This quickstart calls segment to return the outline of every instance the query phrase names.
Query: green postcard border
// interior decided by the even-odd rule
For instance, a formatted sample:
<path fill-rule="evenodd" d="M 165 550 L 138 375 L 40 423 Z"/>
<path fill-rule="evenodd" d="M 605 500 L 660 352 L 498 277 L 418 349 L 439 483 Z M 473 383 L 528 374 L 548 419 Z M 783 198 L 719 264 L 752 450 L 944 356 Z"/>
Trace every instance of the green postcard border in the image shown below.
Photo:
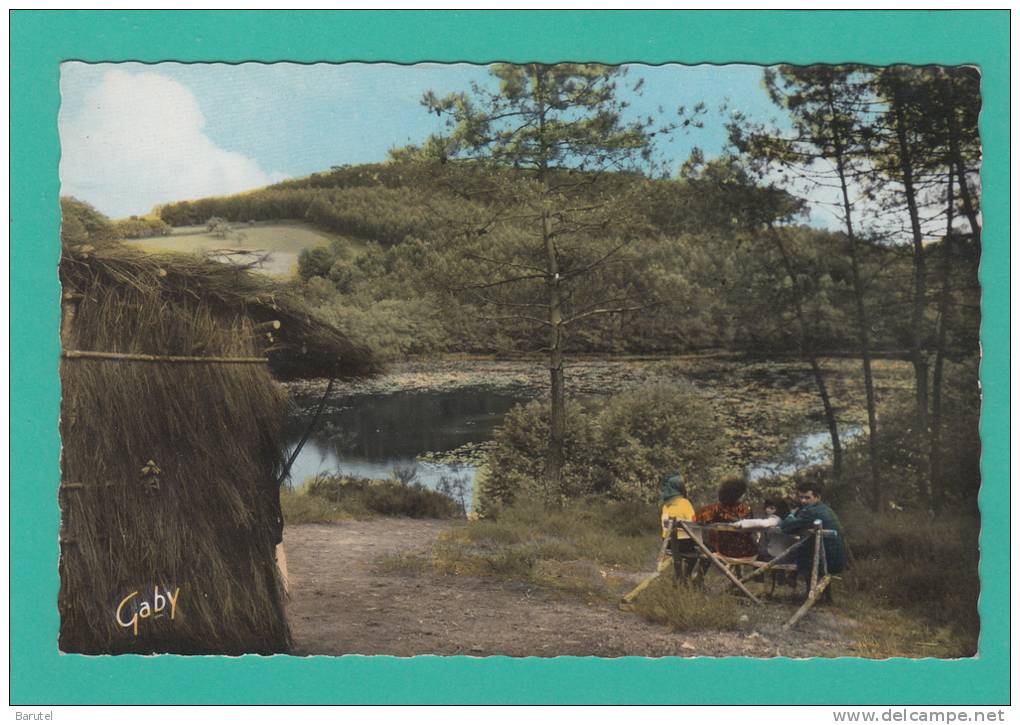
<path fill-rule="evenodd" d="M 13 11 L 10 15 L 11 83 L 10 412 L 11 434 L 10 508 L 11 644 L 10 699 L 12 704 L 143 703 L 568 703 L 1003 704 L 1009 699 L 1009 13 L 1002 11 L 454 11 L 287 12 L 283 11 Z M 57 647 L 58 344 L 58 64 L 69 59 L 92 61 L 426 61 L 561 61 L 726 63 L 831 62 L 979 64 L 983 72 L 983 210 L 984 214 L 982 416 L 981 636 L 979 657 L 967 660 L 803 660 L 590 658 L 346 657 L 91 657 L 58 654 Z"/>

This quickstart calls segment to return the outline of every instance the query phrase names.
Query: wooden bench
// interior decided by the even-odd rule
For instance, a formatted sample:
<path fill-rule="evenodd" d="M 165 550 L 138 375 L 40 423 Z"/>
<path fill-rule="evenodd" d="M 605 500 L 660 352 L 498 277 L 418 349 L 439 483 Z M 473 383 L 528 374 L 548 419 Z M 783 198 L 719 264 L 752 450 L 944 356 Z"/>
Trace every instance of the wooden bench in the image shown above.
<path fill-rule="evenodd" d="M 797 572 L 796 552 L 804 546 L 813 545 L 813 563 L 807 597 L 804 603 L 783 626 L 788 629 L 803 617 L 830 584 L 833 577 L 828 573 L 823 541 L 824 536 L 836 534 L 821 527 L 820 522 L 799 537 L 769 531 L 770 537 L 768 552 L 771 557 L 770 561 L 760 561 L 756 557 L 742 558 L 727 557 L 711 550 L 704 542 L 704 533 L 709 530 L 751 533 L 762 529 L 737 527 L 730 524 L 700 524 L 671 518 L 667 534 L 659 553 L 660 562 L 669 561 L 663 558 L 668 551 L 673 564 L 674 581 L 695 579 L 711 566 L 721 572 L 730 584 L 756 604 L 763 604 L 746 586 L 747 582 L 768 572 Z M 664 568 L 661 564 L 657 570 L 621 599 L 621 607 L 626 609 L 649 584 L 663 572 Z M 680 530 L 694 543 L 695 551 L 681 551 L 679 535 Z M 770 593 L 774 591 L 775 579 L 773 575 Z M 742 570 L 748 566 L 751 570 L 746 576 Z"/>

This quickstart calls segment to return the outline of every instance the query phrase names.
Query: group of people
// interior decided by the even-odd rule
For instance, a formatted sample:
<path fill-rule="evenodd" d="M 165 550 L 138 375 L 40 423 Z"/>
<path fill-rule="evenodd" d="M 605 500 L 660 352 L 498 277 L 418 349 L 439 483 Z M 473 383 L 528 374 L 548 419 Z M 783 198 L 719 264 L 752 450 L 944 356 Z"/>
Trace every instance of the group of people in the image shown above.
<path fill-rule="evenodd" d="M 702 524 L 725 523 L 748 531 L 708 530 L 703 542 L 711 551 L 731 559 L 771 561 L 768 544 L 769 537 L 776 533 L 797 535 L 821 522 L 821 528 L 833 532 L 823 538 L 824 555 L 828 573 L 835 574 L 845 570 L 847 562 L 847 551 L 840 522 L 834 511 L 822 501 L 823 489 L 821 482 L 809 480 L 801 482 L 796 489 L 796 499 L 792 507 L 781 499 L 765 499 L 763 518 L 752 518 L 752 508 L 742 500 L 748 489 L 746 480 L 735 476 L 724 478 L 719 485 L 717 502 L 706 505 L 696 511 L 688 498 L 686 486 L 678 472 L 663 477 L 661 495 L 662 536 L 669 536 L 671 520 L 687 521 Z M 814 552 L 811 546 L 803 546 L 798 550 L 797 561 L 798 575 L 809 581 Z M 676 528 L 678 553 L 696 553 L 695 544 L 682 528 Z M 831 594 L 827 588 L 825 596 L 831 600 Z"/>

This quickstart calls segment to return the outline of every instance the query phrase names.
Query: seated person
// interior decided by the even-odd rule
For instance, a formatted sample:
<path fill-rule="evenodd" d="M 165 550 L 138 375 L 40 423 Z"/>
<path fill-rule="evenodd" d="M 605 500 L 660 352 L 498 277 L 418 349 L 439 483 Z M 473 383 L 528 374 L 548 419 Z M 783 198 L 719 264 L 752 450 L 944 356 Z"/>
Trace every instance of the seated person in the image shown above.
<path fill-rule="evenodd" d="M 847 563 L 847 555 L 841 523 L 833 510 L 822 501 L 823 486 L 819 481 L 809 479 L 797 485 L 799 508 L 781 522 L 780 527 L 783 532 L 790 534 L 804 533 L 813 527 L 815 520 L 820 521 L 823 529 L 835 532 L 831 535 L 824 536 L 822 540 L 823 553 L 829 574 L 836 574 L 845 570 Z M 805 545 L 800 548 L 797 560 L 798 576 L 804 577 L 806 582 L 810 581 L 811 570 L 814 552 L 810 545 Z M 831 588 L 827 588 L 824 594 L 823 601 L 831 602 Z"/>
<path fill-rule="evenodd" d="M 746 481 L 738 477 L 727 477 L 721 482 L 718 494 L 719 502 L 703 507 L 695 517 L 698 524 L 733 523 L 748 518 L 751 514 L 750 506 L 740 501 L 747 489 Z M 717 531 L 709 530 L 705 542 L 709 549 L 716 553 L 732 558 L 754 558 L 757 553 L 757 546 L 754 535 L 750 533 L 726 531 Z"/>
<path fill-rule="evenodd" d="M 758 561 L 771 561 L 774 557 L 770 552 L 770 539 L 776 538 L 776 532 L 769 530 L 778 528 L 781 522 L 790 514 L 789 507 L 782 499 L 765 499 L 764 504 L 765 517 L 753 519 L 743 519 L 734 523 L 737 527 L 760 529 L 758 535 Z"/>
<path fill-rule="evenodd" d="M 764 503 L 764 509 L 765 517 L 756 519 L 743 519 L 733 523 L 742 528 L 758 528 L 765 529 L 779 526 L 781 522 L 790 513 L 789 508 L 781 499 L 766 499 Z"/>
<path fill-rule="evenodd" d="M 660 498 L 662 506 L 661 510 L 662 538 L 669 536 L 670 520 L 694 521 L 694 509 L 687 497 L 687 491 L 679 473 L 672 473 L 662 478 Z M 695 553 L 695 545 L 681 527 L 676 527 L 677 543 L 677 553 Z M 663 558 L 657 566 L 661 572 L 668 564 L 668 558 Z"/>

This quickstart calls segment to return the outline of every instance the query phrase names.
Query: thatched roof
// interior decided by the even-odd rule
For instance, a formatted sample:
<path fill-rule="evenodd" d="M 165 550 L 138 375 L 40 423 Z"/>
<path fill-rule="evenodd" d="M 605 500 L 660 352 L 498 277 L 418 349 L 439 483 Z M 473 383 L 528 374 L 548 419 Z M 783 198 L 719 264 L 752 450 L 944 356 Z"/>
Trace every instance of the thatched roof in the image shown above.
<path fill-rule="evenodd" d="M 343 332 L 314 316 L 299 297 L 283 285 L 253 271 L 250 266 L 226 264 L 198 255 L 170 254 L 148 254 L 120 243 L 79 245 L 63 249 L 61 269 L 62 282 L 72 290 L 95 284 L 130 287 L 143 294 L 160 296 L 165 301 L 200 302 L 221 314 L 241 314 L 250 318 L 259 327 L 259 352 L 267 356 L 274 376 L 282 380 L 297 378 L 328 377 L 334 374 L 341 378 L 359 377 L 376 373 L 380 367 L 368 348 L 353 341 Z M 200 347 L 201 339 L 191 343 Z"/>
<path fill-rule="evenodd" d="M 61 434 L 62 438 L 60 644 L 62 651 L 89 653 L 154 652 L 242 654 L 285 651 L 289 640 L 273 550 L 282 532 L 278 482 L 284 463 L 283 419 L 289 402 L 262 357 L 267 351 L 276 374 L 353 374 L 373 368 L 370 357 L 333 328 L 319 327 L 292 299 L 249 272 L 194 258 L 151 257 L 117 245 L 66 250 L 59 269 L 63 286 Z M 118 606 L 124 621 L 147 600 L 151 604 L 156 586 L 163 595 L 179 588 L 175 615 L 140 619 L 138 633 L 116 621 Z"/>

